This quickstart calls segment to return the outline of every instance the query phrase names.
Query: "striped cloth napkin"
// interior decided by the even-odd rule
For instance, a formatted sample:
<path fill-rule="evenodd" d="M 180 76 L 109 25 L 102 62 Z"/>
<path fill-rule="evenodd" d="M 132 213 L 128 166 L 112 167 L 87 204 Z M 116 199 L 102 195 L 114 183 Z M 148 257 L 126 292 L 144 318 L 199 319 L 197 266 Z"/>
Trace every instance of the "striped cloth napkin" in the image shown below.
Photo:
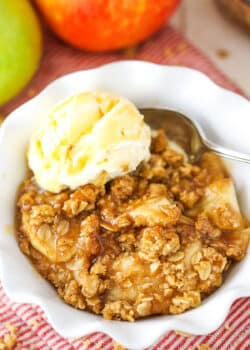
<path fill-rule="evenodd" d="M 172 65 L 188 66 L 204 72 L 220 85 L 237 92 L 242 93 L 238 87 L 221 73 L 205 56 L 171 27 L 167 26 L 156 35 L 142 45 L 120 52 L 109 54 L 99 54 L 85 53 L 65 45 L 44 28 L 44 56 L 39 70 L 27 88 L 16 98 L 0 110 L 0 115 L 5 116 L 18 106 L 41 91 L 49 82 L 62 75 L 73 71 L 95 67 L 109 62 L 127 59 L 134 59 Z M 44 312 L 36 305 L 13 303 L 5 294 L 0 283 L 0 350 L 2 341 L 5 334 L 5 340 L 14 343 L 16 338 L 16 349 L 23 350 L 75 350 L 113 350 L 114 346 L 112 339 L 103 333 L 94 333 L 82 339 L 72 340 L 63 338 L 57 334 L 48 322 Z M 195 336 L 184 334 L 180 334 L 174 331 L 168 332 L 154 345 L 146 350 L 250 350 L 250 298 L 240 298 L 232 306 L 229 314 L 221 327 L 214 332 L 204 336 Z"/>

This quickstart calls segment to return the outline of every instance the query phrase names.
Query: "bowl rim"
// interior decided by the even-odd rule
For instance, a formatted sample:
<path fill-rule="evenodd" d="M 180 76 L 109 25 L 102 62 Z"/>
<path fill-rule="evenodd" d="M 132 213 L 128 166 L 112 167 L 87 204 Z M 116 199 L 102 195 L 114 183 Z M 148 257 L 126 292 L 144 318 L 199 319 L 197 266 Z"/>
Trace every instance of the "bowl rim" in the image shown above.
<path fill-rule="evenodd" d="M 170 330 L 176 329 L 195 334 L 206 334 L 216 329 L 224 320 L 228 312 L 233 301 L 237 298 L 250 295 L 250 283 L 241 283 L 237 282 L 232 288 L 222 285 L 218 290 L 225 290 L 226 296 L 216 292 L 201 305 L 199 309 L 205 304 L 209 304 L 211 308 L 215 302 L 217 306 L 219 301 L 223 305 L 212 322 L 208 320 L 203 325 L 191 320 L 193 315 L 197 309 L 188 311 L 183 314 L 174 316 L 164 316 L 154 317 L 148 322 L 144 320 L 137 321 L 132 325 L 126 322 L 108 321 L 101 319 L 89 321 L 84 328 L 80 327 L 76 330 L 66 329 L 64 325 L 60 323 L 53 310 L 53 303 L 47 300 L 28 292 L 25 294 L 19 293 L 17 289 L 13 290 L 13 285 L 8 277 L 6 270 L 4 254 L 0 254 L 0 274 L 3 286 L 6 293 L 12 300 L 19 302 L 32 302 L 41 306 L 47 316 L 49 321 L 58 333 L 69 338 L 73 338 L 85 335 L 97 331 L 101 331 L 107 334 L 119 342 L 129 348 L 135 349 L 143 348 L 150 345 L 166 332 Z M 81 77 L 97 76 L 101 79 L 107 79 L 107 75 L 111 73 L 118 74 L 132 73 L 138 69 L 140 72 L 146 70 L 152 80 L 154 79 L 154 73 L 160 81 L 162 76 L 178 76 L 176 79 L 176 85 L 180 84 L 180 77 L 184 77 L 190 83 L 191 81 L 196 89 L 197 85 L 206 90 L 207 95 L 214 94 L 218 100 L 217 103 L 227 101 L 231 101 L 230 105 L 235 104 L 240 107 L 245 111 L 250 104 L 247 99 L 216 84 L 208 77 L 204 74 L 191 68 L 171 66 L 167 66 L 134 60 L 130 60 L 111 63 L 95 68 L 73 72 L 60 77 L 49 84 L 37 95 L 10 113 L 0 128 L 0 147 L 8 132 L 14 127 L 20 114 L 24 113 L 27 108 L 34 109 L 37 104 L 49 96 L 51 92 L 57 89 L 65 88 L 69 82 Z M 154 333 L 141 339 L 142 326 L 138 327 L 137 324 L 143 324 L 144 330 L 154 327 Z M 154 107 L 152 102 L 150 105 L 143 103 L 143 107 Z M 160 104 L 156 102 L 157 107 L 165 107 L 164 103 Z M 184 113 L 186 108 L 182 106 L 179 111 Z M 0 148 L 0 173 L 1 171 L 1 159 L 2 154 Z M 159 87 L 159 81 L 154 83 Z M 214 302 L 214 296 L 218 298 Z M 0 228 L 1 226 L 1 215 L 0 217 Z M 171 105 L 168 109 L 173 109 Z M 0 253 L 2 248 L 0 243 Z M 184 98 L 181 94 L 180 98 Z"/>

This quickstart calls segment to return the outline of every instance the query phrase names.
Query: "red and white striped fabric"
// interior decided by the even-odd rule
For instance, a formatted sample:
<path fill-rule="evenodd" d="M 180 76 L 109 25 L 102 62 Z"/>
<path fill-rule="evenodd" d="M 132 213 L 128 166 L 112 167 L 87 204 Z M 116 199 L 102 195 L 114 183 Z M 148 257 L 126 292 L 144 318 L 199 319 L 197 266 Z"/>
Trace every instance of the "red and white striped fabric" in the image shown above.
<path fill-rule="evenodd" d="M 6 331 L 5 325 L 9 323 L 17 327 L 17 334 L 18 344 L 16 349 L 23 350 L 33 349 L 42 350 L 113 350 L 113 344 L 112 339 L 103 333 L 94 333 L 82 339 L 76 340 L 70 340 L 63 338 L 58 335 L 47 321 L 46 317 L 43 312 L 39 307 L 34 305 L 13 303 L 5 294 L 0 286 L 0 338 Z M 250 298 L 240 298 L 232 306 L 231 310 L 223 325 L 214 332 L 210 334 L 202 336 L 184 336 L 176 334 L 174 331 L 169 332 L 156 344 L 146 350 L 198 350 L 200 345 L 209 346 L 203 350 L 209 349 L 218 350 L 250 350 Z"/>
<path fill-rule="evenodd" d="M 45 29 L 44 34 L 44 56 L 39 70 L 30 84 L 17 98 L 0 110 L 0 114 L 5 115 L 37 93 L 51 81 L 64 74 L 77 70 L 95 67 L 109 62 L 126 59 L 135 59 L 164 64 L 190 66 L 207 74 L 217 83 L 229 89 L 242 93 L 235 84 L 224 76 L 206 57 L 179 34 L 168 26 L 138 48 L 110 54 L 97 54 L 85 53 L 67 46 L 58 40 Z M 9 323 L 17 327 L 17 345 L 16 349 L 23 350 L 33 349 L 42 350 L 113 350 L 112 338 L 100 333 L 95 333 L 82 339 L 72 341 L 59 336 L 50 325 L 40 307 L 34 305 L 13 303 L 5 294 L 0 284 L 0 339 L 6 331 L 5 325 Z M 152 346 L 147 350 L 204 350 L 208 349 L 219 350 L 250 350 L 250 298 L 241 298 L 234 303 L 228 316 L 223 325 L 213 333 L 205 336 L 189 336 L 178 335 L 173 331 L 169 332 L 156 344 Z"/>

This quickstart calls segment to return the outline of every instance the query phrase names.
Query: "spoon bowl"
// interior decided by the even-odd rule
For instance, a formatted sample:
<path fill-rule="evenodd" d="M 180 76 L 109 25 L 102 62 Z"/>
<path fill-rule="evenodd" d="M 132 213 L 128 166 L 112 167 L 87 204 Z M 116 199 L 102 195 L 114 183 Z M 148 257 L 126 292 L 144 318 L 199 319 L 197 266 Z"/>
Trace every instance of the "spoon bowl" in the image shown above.
<path fill-rule="evenodd" d="M 208 140 L 204 132 L 198 123 L 193 121 L 188 117 L 178 112 L 166 109 L 146 108 L 139 111 L 144 115 L 144 119 L 147 124 L 149 124 L 152 129 L 157 129 L 162 128 L 171 141 L 175 141 L 186 153 L 191 163 L 196 163 L 204 152 L 211 151 L 222 157 L 235 160 L 246 163 L 250 163 L 250 155 L 225 148 Z"/>

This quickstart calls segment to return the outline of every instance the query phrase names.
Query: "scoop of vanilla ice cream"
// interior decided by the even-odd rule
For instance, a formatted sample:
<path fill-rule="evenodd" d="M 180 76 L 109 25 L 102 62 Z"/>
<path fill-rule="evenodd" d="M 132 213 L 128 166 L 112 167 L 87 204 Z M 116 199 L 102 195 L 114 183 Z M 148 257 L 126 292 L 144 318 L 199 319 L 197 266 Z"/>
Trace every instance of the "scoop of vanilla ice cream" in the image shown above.
<path fill-rule="evenodd" d="M 140 162 L 149 159 L 151 135 L 150 128 L 143 122 L 143 117 L 132 103 L 125 99 L 109 93 L 99 92 L 87 92 L 74 95 L 53 108 L 43 124 L 34 134 L 31 139 L 28 151 L 28 163 L 35 176 L 36 180 L 41 187 L 49 191 L 57 193 L 66 188 L 75 189 L 80 186 L 89 183 L 104 183 L 116 177 L 121 176 L 136 169 Z"/>

